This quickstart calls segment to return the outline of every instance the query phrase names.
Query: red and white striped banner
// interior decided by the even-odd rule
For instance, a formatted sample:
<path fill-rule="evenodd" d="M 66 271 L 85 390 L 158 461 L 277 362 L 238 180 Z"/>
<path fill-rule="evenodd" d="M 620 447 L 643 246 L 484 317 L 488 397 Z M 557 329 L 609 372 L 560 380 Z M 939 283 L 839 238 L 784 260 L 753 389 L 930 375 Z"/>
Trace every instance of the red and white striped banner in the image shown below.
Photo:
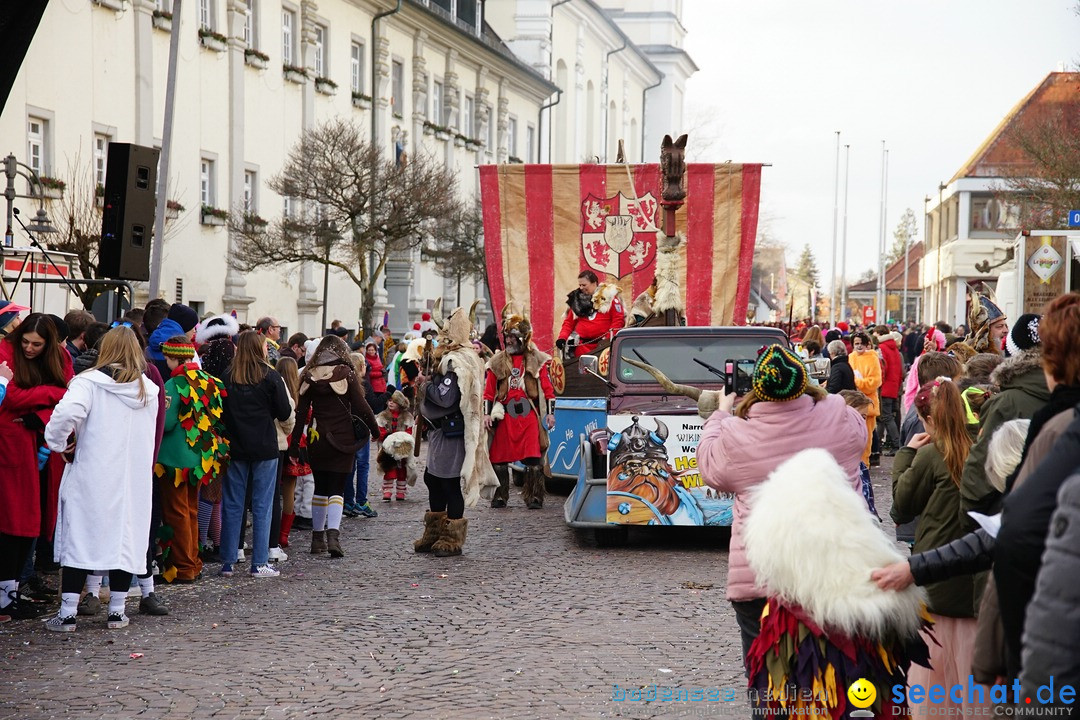
<path fill-rule="evenodd" d="M 534 340 L 540 349 L 550 351 L 566 308 L 564 296 L 577 287 L 577 275 L 583 270 L 593 268 L 602 281 L 619 283 L 625 308 L 651 284 L 655 272 L 656 230 L 662 223 L 659 164 L 624 165 L 484 165 L 479 167 L 489 287 L 496 315 L 508 300 L 526 306 L 534 328 Z M 677 216 L 677 229 L 686 236 L 680 254 L 687 321 L 690 325 L 745 324 L 757 223 L 761 164 L 687 164 L 687 201 Z"/>

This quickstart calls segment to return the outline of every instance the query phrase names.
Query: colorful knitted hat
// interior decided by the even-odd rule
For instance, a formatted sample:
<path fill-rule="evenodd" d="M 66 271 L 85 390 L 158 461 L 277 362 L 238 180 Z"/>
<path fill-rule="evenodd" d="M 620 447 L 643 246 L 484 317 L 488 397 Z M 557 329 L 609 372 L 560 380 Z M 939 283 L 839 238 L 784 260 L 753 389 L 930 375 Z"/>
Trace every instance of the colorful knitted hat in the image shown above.
<path fill-rule="evenodd" d="M 1005 340 L 1005 353 L 1008 357 L 1039 346 L 1041 342 L 1039 333 L 1040 315 L 1032 314 L 1023 314 L 1016 322 Z"/>
<path fill-rule="evenodd" d="M 777 344 L 763 348 L 756 363 L 752 380 L 753 392 L 762 400 L 774 402 L 784 402 L 792 400 L 802 395 L 808 384 L 808 374 L 801 360 L 791 351 Z"/>
<path fill-rule="evenodd" d="M 189 342 L 176 342 L 171 340 L 161 343 L 161 351 L 163 355 L 177 359 L 190 359 L 195 357 L 195 345 Z"/>

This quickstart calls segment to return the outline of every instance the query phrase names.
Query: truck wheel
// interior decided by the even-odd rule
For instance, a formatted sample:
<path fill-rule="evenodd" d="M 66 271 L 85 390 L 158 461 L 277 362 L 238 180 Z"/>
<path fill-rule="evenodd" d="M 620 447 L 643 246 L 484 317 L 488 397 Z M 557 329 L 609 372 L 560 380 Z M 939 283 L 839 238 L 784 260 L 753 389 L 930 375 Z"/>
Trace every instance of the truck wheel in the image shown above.
<path fill-rule="evenodd" d="M 608 528 L 596 528 L 594 531 L 594 538 L 598 547 L 603 548 L 607 548 L 624 547 L 628 541 L 628 527 L 623 526 Z"/>

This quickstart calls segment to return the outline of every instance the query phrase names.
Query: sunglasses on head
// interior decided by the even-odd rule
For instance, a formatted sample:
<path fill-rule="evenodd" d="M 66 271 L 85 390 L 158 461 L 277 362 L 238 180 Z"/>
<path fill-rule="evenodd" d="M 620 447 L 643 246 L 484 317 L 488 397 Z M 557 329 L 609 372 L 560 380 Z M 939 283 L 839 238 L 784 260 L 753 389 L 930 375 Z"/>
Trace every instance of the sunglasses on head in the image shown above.
<path fill-rule="evenodd" d="M 133 323 L 126 321 L 115 321 L 111 324 L 110 329 L 121 327 L 131 328 Z"/>

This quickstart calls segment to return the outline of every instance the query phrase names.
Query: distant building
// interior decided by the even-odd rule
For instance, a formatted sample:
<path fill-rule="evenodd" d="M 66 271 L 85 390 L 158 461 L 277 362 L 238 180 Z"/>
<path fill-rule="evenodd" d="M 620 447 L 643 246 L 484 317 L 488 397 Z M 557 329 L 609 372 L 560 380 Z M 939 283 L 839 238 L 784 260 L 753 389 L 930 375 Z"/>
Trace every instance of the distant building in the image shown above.
<path fill-rule="evenodd" d="M 999 270 L 993 269 L 988 273 L 978 271 L 975 264 L 987 262 L 992 266 L 1003 263 L 1019 229 L 1016 209 L 994 195 L 1004 189 L 1004 177 L 1023 171 L 1025 156 L 1010 136 L 1012 130 L 1049 109 L 1065 107 L 1069 113 L 1080 113 L 1080 72 L 1052 72 L 1015 106 L 947 183 L 942 184 L 928 195 L 925 225 L 926 252 L 923 258 L 920 285 L 923 295 L 922 321 L 929 322 L 943 320 L 952 324 L 967 323 L 967 290 L 969 286 L 995 288 Z"/>
<path fill-rule="evenodd" d="M 922 290 L 920 286 L 920 271 L 925 245 L 921 241 L 910 246 L 907 256 L 907 304 L 904 308 L 905 268 L 905 258 L 902 256 L 885 268 L 886 292 L 886 305 L 884 313 L 878 313 L 878 322 L 904 322 L 908 320 L 916 320 L 922 317 Z M 846 320 L 853 318 L 862 320 L 862 306 L 874 304 L 878 289 L 878 279 L 876 275 L 871 280 L 847 286 L 847 306 L 840 318 Z"/>

